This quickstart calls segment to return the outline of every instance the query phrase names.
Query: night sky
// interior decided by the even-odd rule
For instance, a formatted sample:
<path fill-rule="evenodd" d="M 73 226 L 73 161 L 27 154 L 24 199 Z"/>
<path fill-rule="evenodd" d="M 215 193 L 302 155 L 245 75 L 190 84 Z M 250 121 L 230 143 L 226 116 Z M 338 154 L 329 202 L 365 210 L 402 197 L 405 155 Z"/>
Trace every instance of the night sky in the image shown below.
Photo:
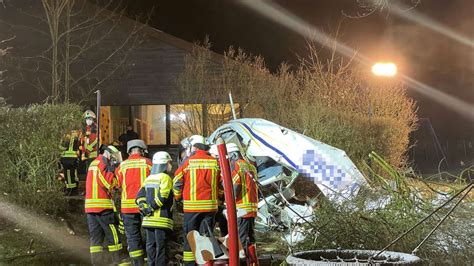
<path fill-rule="evenodd" d="M 374 59 L 395 59 L 401 71 L 416 79 L 462 99 L 470 103 L 474 103 L 474 52 L 472 48 L 458 43 L 415 23 L 390 14 L 386 11 L 378 12 L 362 18 L 351 18 L 344 14 L 355 15 L 363 10 L 358 6 L 356 0 L 333 0 L 329 1 L 299 0 L 279 0 L 278 4 L 315 26 L 329 34 L 334 34 L 339 27 L 339 39 L 353 48 Z M 222 53 L 230 46 L 239 47 L 250 53 L 263 56 L 269 69 L 275 70 L 281 62 L 297 63 L 297 55 L 304 56 L 306 52 L 306 40 L 301 36 L 265 18 L 235 1 L 210 0 L 192 1 L 186 0 L 172 1 L 130 0 L 126 3 L 131 16 L 143 14 L 154 8 L 151 18 L 150 25 L 175 36 L 191 42 L 202 40 L 208 35 L 214 51 Z M 415 10 L 469 38 L 474 39 L 474 0 L 422 0 Z M 473 123 L 448 109 L 410 90 L 409 95 L 416 99 L 419 105 L 419 116 L 430 118 L 437 133 L 443 138 L 473 137 L 474 131 Z"/>

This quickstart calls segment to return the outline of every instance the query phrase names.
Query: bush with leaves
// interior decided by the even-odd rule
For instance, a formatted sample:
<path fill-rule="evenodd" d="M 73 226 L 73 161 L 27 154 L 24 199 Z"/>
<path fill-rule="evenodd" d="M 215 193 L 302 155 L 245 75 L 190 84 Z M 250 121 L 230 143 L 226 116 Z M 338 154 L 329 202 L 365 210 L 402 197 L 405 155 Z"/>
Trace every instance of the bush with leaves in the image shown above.
<path fill-rule="evenodd" d="M 59 161 L 62 149 L 61 140 L 64 134 L 75 128 L 79 128 L 81 119 L 81 106 L 70 104 L 55 105 L 44 104 L 42 105 L 32 105 L 28 107 L 12 108 L 5 105 L 0 106 L 0 149 L 3 153 L 3 157 L 0 161 L 0 194 L 5 196 L 7 200 L 28 208 L 49 213 L 55 213 L 64 210 L 66 206 L 63 190 L 64 186 L 57 178 L 59 173 Z"/>

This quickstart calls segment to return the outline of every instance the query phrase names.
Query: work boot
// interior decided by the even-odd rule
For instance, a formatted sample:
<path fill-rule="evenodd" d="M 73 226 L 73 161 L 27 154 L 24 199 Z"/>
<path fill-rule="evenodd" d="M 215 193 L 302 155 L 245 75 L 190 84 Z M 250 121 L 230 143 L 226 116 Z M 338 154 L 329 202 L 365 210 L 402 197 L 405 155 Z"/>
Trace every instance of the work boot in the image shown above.
<path fill-rule="evenodd" d="M 110 256 L 111 256 L 113 265 L 118 265 L 120 264 L 122 260 L 120 254 L 120 252 L 119 251 L 115 251 L 113 252 L 109 252 Z"/>
<path fill-rule="evenodd" d="M 141 266 L 145 265 L 144 259 L 143 257 L 139 257 L 137 258 L 132 258 L 131 261 L 132 265 L 135 266 Z"/>
<path fill-rule="evenodd" d="M 91 264 L 95 266 L 95 265 L 100 266 L 98 265 L 103 265 L 107 263 L 106 258 L 104 252 L 99 252 L 97 253 L 91 253 Z"/>

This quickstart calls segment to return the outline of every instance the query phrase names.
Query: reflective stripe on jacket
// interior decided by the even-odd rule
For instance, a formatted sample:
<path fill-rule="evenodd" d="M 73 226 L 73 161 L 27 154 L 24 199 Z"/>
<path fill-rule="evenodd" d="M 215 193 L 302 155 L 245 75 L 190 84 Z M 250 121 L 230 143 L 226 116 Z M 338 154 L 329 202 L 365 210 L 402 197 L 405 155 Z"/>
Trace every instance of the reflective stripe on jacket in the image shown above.
<path fill-rule="evenodd" d="M 117 177 L 118 183 L 118 188 L 122 188 L 121 199 L 121 213 L 139 213 L 138 207 L 135 202 L 137 194 L 145 180 L 150 174 L 151 169 L 152 165 L 151 161 L 147 158 L 143 157 L 138 154 L 133 154 L 126 160 L 122 162 L 115 172 Z"/>
<path fill-rule="evenodd" d="M 232 179 L 234 186 L 241 186 L 240 193 L 235 195 L 236 201 L 236 206 L 238 209 L 242 209 L 248 212 L 243 218 L 257 217 L 258 205 L 258 188 L 255 181 L 257 177 L 257 173 L 256 169 L 253 165 L 242 159 L 240 159 L 235 162 L 234 169 L 232 172 Z"/>
<path fill-rule="evenodd" d="M 77 158 L 78 156 L 78 152 L 80 144 L 79 137 L 77 131 L 73 130 L 70 133 L 65 136 L 65 141 L 63 145 L 66 150 L 62 152 L 61 157 L 64 158 Z"/>
<path fill-rule="evenodd" d="M 145 203 L 154 210 L 152 214 L 143 218 L 142 226 L 146 228 L 163 228 L 173 230 L 172 210 L 173 204 L 173 182 L 170 176 L 165 173 L 161 173 L 157 174 L 151 175 L 145 179 L 144 183 L 137 196 L 136 200 L 136 204 Z"/>
<path fill-rule="evenodd" d="M 218 210 L 218 198 L 223 192 L 220 185 L 221 179 L 220 169 L 219 169 L 217 160 L 211 156 L 205 151 L 201 150 L 197 150 L 195 154 L 189 157 L 177 170 L 173 182 L 173 190 L 177 200 L 183 198 L 183 208 L 184 212 L 213 212 Z"/>
<path fill-rule="evenodd" d="M 86 180 L 86 187 L 85 210 L 86 213 L 98 213 L 110 209 L 114 209 L 113 202 L 111 198 L 111 192 L 115 185 L 116 181 L 114 177 L 114 172 L 106 172 L 106 165 L 104 162 L 104 157 L 100 154 L 90 165 L 88 169 Z"/>
<path fill-rule="evenodd" d="M 89 159 L 94 158 L 96 158 L 98 154 L 97 151 L 97 144 L 98 140 L 97 135 L 97 126 L 95 123 L 90 126 L 86 126 L 85 131 L 82 142 L 83 142 L 82 152 L 84 153 L 85 157 Z"/>

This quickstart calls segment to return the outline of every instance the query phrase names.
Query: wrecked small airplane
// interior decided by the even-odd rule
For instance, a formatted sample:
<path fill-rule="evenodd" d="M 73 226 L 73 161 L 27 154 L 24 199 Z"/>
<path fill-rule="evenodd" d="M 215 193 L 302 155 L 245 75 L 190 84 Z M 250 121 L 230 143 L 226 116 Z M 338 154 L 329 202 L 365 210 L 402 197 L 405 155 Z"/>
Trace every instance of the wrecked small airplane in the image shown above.
<path fill-rule="evenodd" d="M 261 191 L 258 216 L 256 220 L 256 228 L 261 231 L 272 230 L 288 231 L 287 241 L 293 243 L 297 242 L 302 239 L 302 233 L 297 231 L 299 225 L 311 220 L 313 216 L 313 204 L 318 195 L 323 196 L 333 201 L 340 201 L 357 193 L 361 186 L 366 185 L 366 180 L 344 151 L 318 141 L 264 119 L 258 119 L 244 118 L 230 121 L 220 127 L 211 134 L 207 140 L 209 144 L 214 144 L 219 137 L 223 138 L 226 143 L 234 143 L 239 146 L 243 155 L 256 165 L 258 173 L 258 184 Z M 302 199 L 297 192 L 303 188 L 312 190 L 312 198 L 305 194 Z M 302 179 L 306 184 L 298 183 Z M 267 195 L 262 194 L 265 190 Z"/>
<path fill-rule="evenodd" d="M 226 143 L 234 143 L 238 145 L 245 157 L 256 165 L 258 172 L 258 182 L 261 190 L 272 189 L 274 193 L 266 196 L 262 195 L 259 205 L 259 211 L 256 223 L 259 229 L 291 229 L 296 224 L 303 223 L 306 217 L 309 221 L 313 214 L 311 204 L 307 202 L 303 205 L 290 203 L 295 196 L 298 189 L 295 184 L 298 178 L 302 178 L 315 184 L 317 188 L 328 199 L 338 201 L 356 194 L 361 186 L 366 185 L 366 180 L 344 151 L 318 141 L 264 119 L 253 119 L 247 118 L 232 120 L 220 127 L 212 133 L 208 139 L 208 143 L 215 143 L 218 137 L 222 137 Z M 295 232 L 292 232 L 292 238 L 295 238 Z M 300 214 L 296 215 L 295 211 Z"/>

